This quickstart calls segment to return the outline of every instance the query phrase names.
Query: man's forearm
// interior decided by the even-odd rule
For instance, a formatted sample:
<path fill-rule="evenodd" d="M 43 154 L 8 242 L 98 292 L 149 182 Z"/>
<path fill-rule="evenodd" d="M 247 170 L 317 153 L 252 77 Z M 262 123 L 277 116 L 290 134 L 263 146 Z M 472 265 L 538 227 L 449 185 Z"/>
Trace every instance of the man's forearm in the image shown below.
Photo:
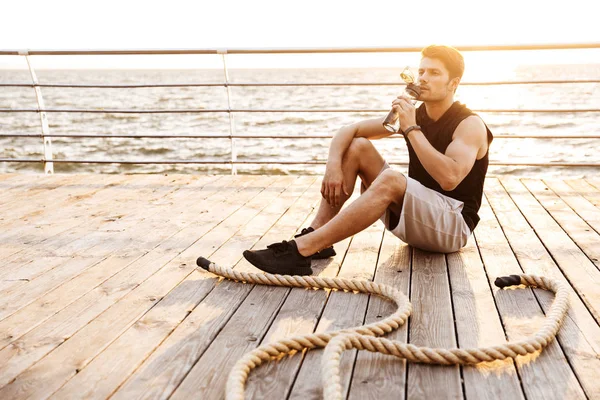
<path fill-rule="evenodd" d="M 330 146 L 329 155 L 327 163 L 328 166 L 337 166 L 341 165 L 342 160 L 343 156 L 350 145 L 355 136 L 355 128 L 352 126 L 344 126 L 335 134 L 331 142 Z"/>
<path fill-rule="evenodd" d="M 455 161 L 440 152 L 433 147 L 421 131 L 414 130 L 409 133 L 408 138 L 419 160 L 425 169 L 440 185 L 445 190 L 451 190 L 455 188 L 457 184 L 456 179 L 457 174 L 456 171 L 457 166 Z"/>

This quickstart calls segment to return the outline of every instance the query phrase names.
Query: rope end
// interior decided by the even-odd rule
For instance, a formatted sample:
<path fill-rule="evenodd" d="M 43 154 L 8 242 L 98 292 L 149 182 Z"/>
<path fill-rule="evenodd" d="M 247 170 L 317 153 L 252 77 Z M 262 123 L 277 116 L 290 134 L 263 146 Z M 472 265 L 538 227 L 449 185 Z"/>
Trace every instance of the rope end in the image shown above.
<path fill-rule="evenodd" d="M 207 259 L 203 257 L 199 257 L 196 262 L 197 265 L 203 269 L 208 271 L 209 269 L 209 267 L 212 263 Z"/>
<path fill-rule="evenodd" d="M 520 285 L 521 283 L 521 277 L 518 275 L 509 275 L 511 276 L 498 277 L 494 282 L 494 284 L 498 287 L 502 289 L 506 287 Z"/>

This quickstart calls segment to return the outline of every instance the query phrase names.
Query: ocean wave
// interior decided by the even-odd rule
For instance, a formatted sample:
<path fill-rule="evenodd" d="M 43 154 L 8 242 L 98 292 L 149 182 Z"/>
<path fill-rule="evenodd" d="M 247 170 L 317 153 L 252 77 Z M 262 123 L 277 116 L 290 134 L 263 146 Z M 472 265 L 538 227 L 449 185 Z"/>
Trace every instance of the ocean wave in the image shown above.
<path fill-rule="evenodd" d="M 322 122 L 321 120 L 313 119 L 309 119 L 298 117 L 288 117 L 280 120 L 258 121 L 252 121 L 245 123 L 251 126 L 274 126 L 286 124 L 304 125 L 318 123 Z"/>
<path fill-rule="evenodd" d="M 147 155 L 158 155 L 170 153 L 174 150 L 169 148 L 164 147 L 154 148 L 146 148 L 142 147 L 137 150 L 142 154 Z"/>
<path fill-rule="evenodd" d="M 234 121 L 237 134 L 305 135 L 309 133 L 332 134 L 343 125 L 386 114 L 358 111 L 365 108 L 386 108 L 396 89 L 353 87 L 324 87 L 293 89 L 277 88 L 236 88 L 232 88 L 234 108 L 265 109 L 297 108 L 352 109 L 357 111 L 346 113 L 307 112 L 303 113 L 236 113 Z M 229 116 L 225 113 L 179 114 L 121 114 L 47 113 L 51 133 L 77 133 L 170 134 L 187 133 L 225 135 L 229 133 Z M 126 139 L 52 138 L 56 158 L 62 150 L 72 158 L 78 158 L 74 154 L 84 154 L 88 159 L 122 157 L 164 159 L 231 159 L 228 139 L 150 139 L 130 140 Z M 119 95 L 106 98 L 104 90 L 76 90 L 48 89 L 47 104 L 68 108 L 93 107 L 103 103 L 107 108 L 134 107 L 140 110 L 177 108 L 218 109 L 225 107 L 226 97 L 222 90 L 183 87 L 143 91 L 119 91 Z M 600 94 L 600 85 L 566 86 L 559 92 L 546 93 L 533 86 L 517 85 L 510 90 L 491 91 L 489 87 L 464 87 L 466 103 L 473 108 L 550 108 L 549 100 L 557 99 L 565 109 L 594 107 Z M 498 113 L 488 112 L 481 115 L 495 134 L 550 134 L 580 135 L 597 131 L 598 119 L 597 113 Z M 516 139 L 499 141 L 492 146 L 492 157 L 515 161 L 590 160 L 600 149 L 600 139 Z M 328 139 L 279 140 L 246 138 L 236 141 L 240 160 L 322 159 L 327 156 Z M 362 69 L 358 70 L 253 70 L 235 72 L 238 81 L 276 82 L 301 81 L 385 81 L 397 78 L 396 70 Z M 112 173 L 132 172 L 151 173 L 174 171 L 185 173 L 230 173 L 230 165 L 167 165 L 55 164 L 56 171 Z M 11 115 L 0 115 L 0 125 L 4 133 L 40 133 L 39 115 L 26 113 Z M 40 158 L 43 147 L 39 138 L 5 138 L 0 147 L 10 147 L 11 158 Z M 325 167 L 308 165 L 255 165 L 237 165 L 240 173 L 282 174 L 287 173 L 309 174 Z M 493 167 L 495 174 L 552 174 L 551 169 L 565 175 L 569 169 L 553 167 Z M 402 140 L 381 141 L 378 145 L 384 158 L 395 159 L 407 153 Z M 149 80 L 145 71 L 114 72 L 110 77 L 112 83 L 143 83 Z M 0 95 L 7 104 L 26 104 L 29 109 L 35 102 L 30 89 Z M 105 82 L 107 77 L 103 71 L 81 71 L 80 82 Z M 540 77 L 538 66 L 531 70 L 531 77 L 538 79 L 552 79 L 565 74 L 565 70 L 579 67 L 561 67 Z M 156 81 L 185 81 L 181 71 L 163 71 Z M 41 164 L 16 165 L 12 163 L 0 163 L 0 167 L 8 171 L 24 168 L 40 172 Z M 62 71 L 47 71 L 47 81 L 65 81 Z M 593 79 L 599 75 L 596 67 L 586 73 L 575 71 L 572 76 Z M 190 76 L 190 81 L 206 81 L 202 79 Z M 212 81 L 221 81 L 218 73 Z M 593 176 L 594 169 L 584 171 Z"/>
<path fill-rule="evenodd" d="M 579 125 L 573 122 L 560 122 L 556 121 L 558 122 L 542 123 L 538 124 L 539 127 L 543 129 L 566 128 L 577 127 L 575 126 Z"/>
<path fill-rule="evenodd" d="M 101 118 L 105 120 L 126 121 L 136 121 L 140 119 L 140 116 L 135 114 L 117 114 L 107 113 Z"/>

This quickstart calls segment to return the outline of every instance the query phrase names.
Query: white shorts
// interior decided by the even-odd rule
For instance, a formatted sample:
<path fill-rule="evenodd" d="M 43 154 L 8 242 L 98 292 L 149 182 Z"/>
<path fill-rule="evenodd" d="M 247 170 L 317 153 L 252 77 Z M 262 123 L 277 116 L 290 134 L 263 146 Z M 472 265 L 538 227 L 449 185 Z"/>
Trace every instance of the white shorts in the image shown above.
<path fill-rule="evenodd" d="M 432 252 L 449 253 L 457 251 L 466 245 L 471 232 L 461 213 L 464 206 L 463 202 L 449 197 L 429 188 L 412 178 L 406 176 L 407 186 L 399 218 L 393 207 L 387 209 L 380 219 L 388 230 L 404 242 L 414 247 Z M 386 162 L 380 173 L 390 167 Z M 397 225 L 393 226 L 397 220 Z"/>

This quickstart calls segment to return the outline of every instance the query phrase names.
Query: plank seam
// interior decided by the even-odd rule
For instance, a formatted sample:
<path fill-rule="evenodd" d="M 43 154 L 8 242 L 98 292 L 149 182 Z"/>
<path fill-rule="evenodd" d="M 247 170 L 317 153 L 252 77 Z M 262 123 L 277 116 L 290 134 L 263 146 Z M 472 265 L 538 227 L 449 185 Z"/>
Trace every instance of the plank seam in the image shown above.
<path fill-rule="evenodd" d="M 517 209 L 519 213 L 533 232 L 540 243 L 544 248 L 546 252 L 560 273 L 564 278 L 572 289 L 576 295 L 583 304 L 598 326 L 600 326 L 600 321 L 596 319 L 594 314 L 584 300 L 582 296 L 578 291 L 573 285 L 571 281 L 550 250 L 546 244 L 540 236 L 538 232 L 533 226 L 523 211 L 515 201 L 509 191 L 505 187 L 501 180 L 499 180 L 500 185 L 501 185 Z M 519 183 L 524 186 L 527 191 L 529 192 L 528 188 L 519 180 Z M 532 195 L 537 202 L 539 202 L 536 197 Z M 540 205 L 544 210 L 548 213 L 542 205 Z M 514 254 L 514 248 L 513 251 Z"/>
<path fill-rule="evenodd" d="M 496 296 L 493 295 L 493 289 L 491 282 L 489 278 L 489 273 L 480 250 L 477 236 L 473 233 L 473 237 L 477 245 L 477 249 L 479 257 L 481 261 L 484 271 L 489 290 L 492 294 L 491 296 L 495 306 L 497 314 L 499 318 L 506 342 L 509 342 L 509 338 L 506 330 L 506 326 L 505 321 L 501 312 L 499 308 Z M 513 361 L 513 368 L 517 376 L 523 397 L 525 399 L 527 398 L 520 370 L 518 367 L 517 363 Z M 489 206 L 496 221 L 501 228 L 501 226 L 495 214 L 493 209 Z M 522 272 L 524 272 L 519 263 L 518 265 Z M 543 310 L 538 301 L 538 307 L 539 305 L 543 314 Z M 503 229 L 502 231 L 503 235 L 504 235 Z"/>
<path fill-rule="evenodd" d="M 353 357 L 353 361 L 351 370 L 350 375 L 350 380 L 349 380 L 345 397 L 347 398 L 349 397 L 352 386 L 353 379 L 357 361 L 358 361 L 358 350 L 354 350 Z M 379 246 L 378 252 L 375 263 L 376 267 L 373 276 L 371 280 L 374 282 L 377 276 L 379 261 L 381 254 L 382 247 L 386 229 L 383 229 Z M 369 294 L 367 298 L 367 302 L 362 322 L 363 326 L 366 324 L 366 320 L 368 313 L 370 303 L 371 305 L 372 294 Z"/>
<path fill-rule="evenodd" d="M 452 312 L 452 317 L 456 347 L 460 347 L 456 317 L 452 286 L 452 283 L 450 275 L 449 267 L 448 254 L 444 254 L 445 266 L 447 280 L 448 280 L 451 310 Z M 461 385 L 462 395 L 463 400 L 466 400 L 466 395 L 464 373 L 464 369 L 463 365 L 459 365 L 459 373 Z"/>
<path fill-rule="evenodd" d="M 579 378 L 575 369 L 563 347 L 564 345 L 558 335 L 556 335 L 555 339 L 562 355 L 567 362 L 574 376 L 577 381 L 582 392 L 586 396 L 584 388 Z M 487 194 L 485 194 L 487 200 L 490 208 L 494 214 L 505 239 L 513 254 L 518 266 L 522 273 L 526 273 L 519 259 L 516 255 L 515 251 L 506 233 L 502 224 L 501 225 L 496 215 L 494 208 L 488 198 Z M 547 316 L 541 301 L 538 296 L 538 294 L 535 290 L 528 288 L 532 293 L 537 302 L 541 312 L 546 318 Z M 500 184 L 520 213 L 522 214 L 520 210 L 508 192 L 504 187 L 498 178 L 499 185 Z M 556 261 L 552 258 L 553 261 L 562 275 L 562 272 L 556 263 Z M 525 398 L 527 399 L 527 395 L 524 389 L 523 393 Z M 564 317 L 571 319 L 568 313 Z M 528 225 L 529 223 L 527 219 L 523 217 Z M 542 243 L 542 244 L 548 253 L 546 246 Z M 519 369 L 518 364 L 515 369 Z M 576 325 L 575 321 L 572 322 Z M 538 236 L 538 240 L 541 241 Z"/>

